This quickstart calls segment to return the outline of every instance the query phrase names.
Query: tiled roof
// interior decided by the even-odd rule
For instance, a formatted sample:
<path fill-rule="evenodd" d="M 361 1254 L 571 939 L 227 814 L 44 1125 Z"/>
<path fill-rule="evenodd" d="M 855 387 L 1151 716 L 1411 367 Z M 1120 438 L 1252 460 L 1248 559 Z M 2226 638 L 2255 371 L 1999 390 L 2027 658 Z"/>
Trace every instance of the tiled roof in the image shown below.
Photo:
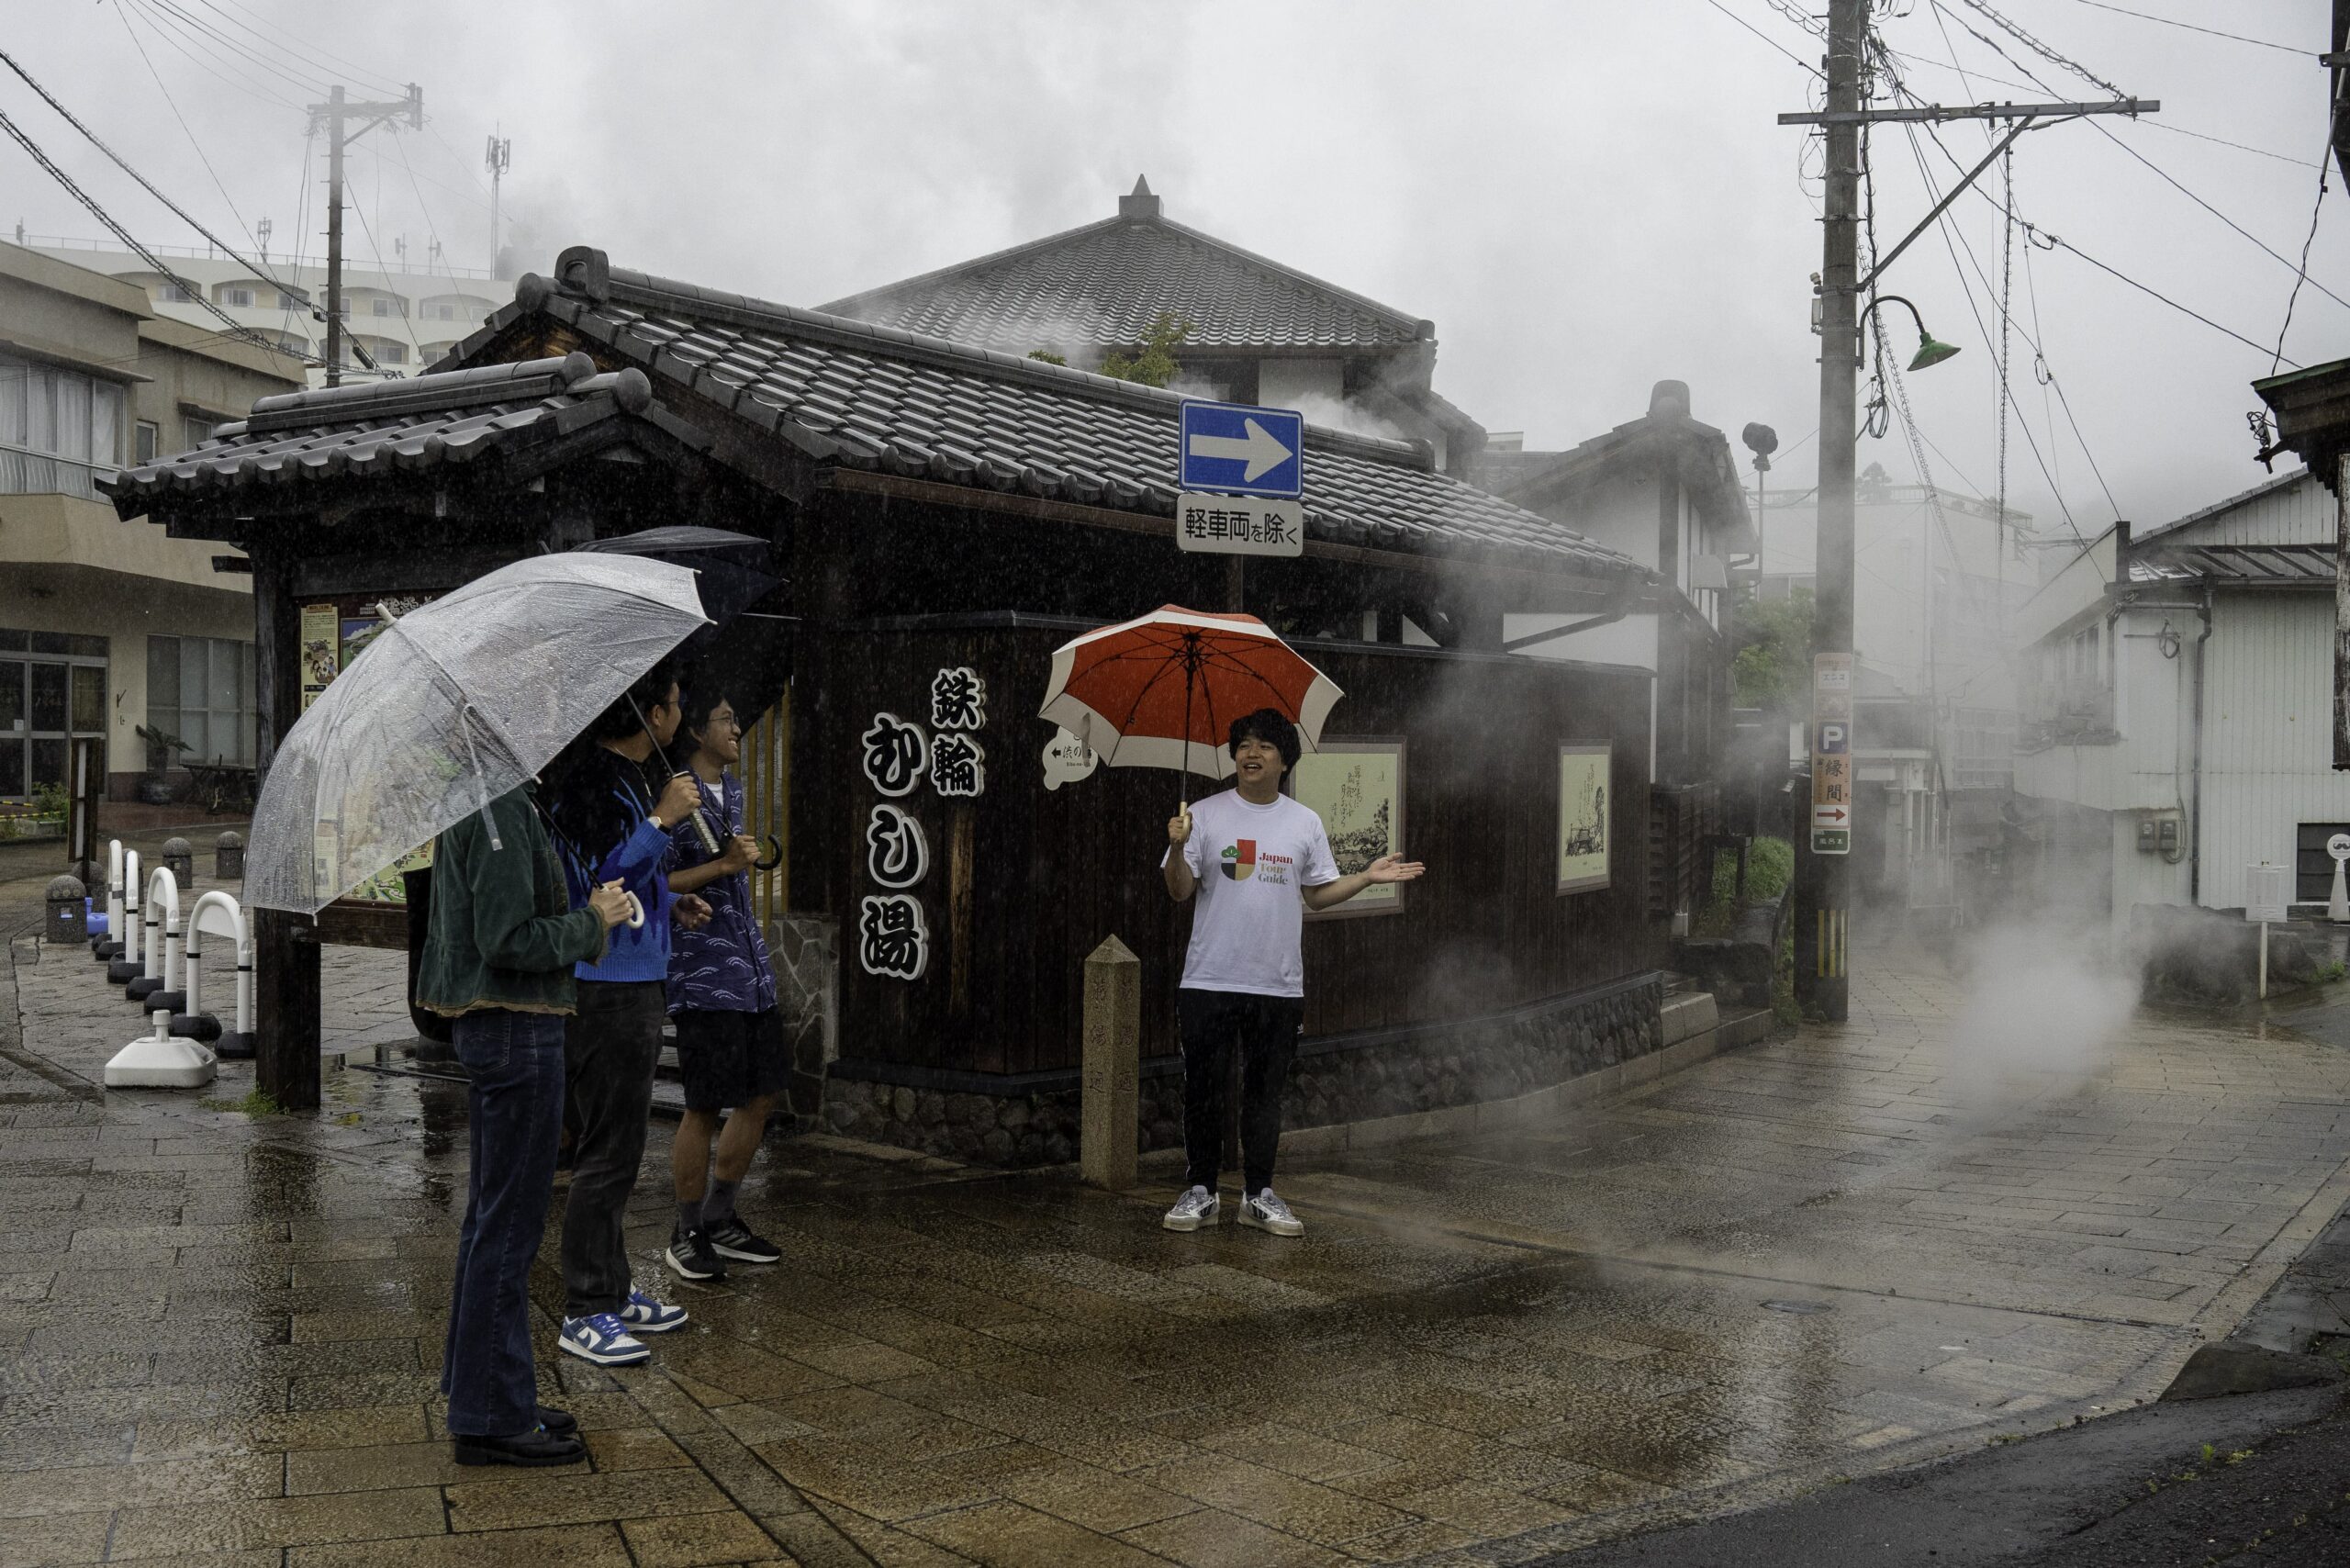
<path fill-rule="evenodd" d="M 97 482 L 125 517 L 140 515 L 157 498 L 250 485 L 287 484 L 354 475 L 404 473 L 535 445 L 623 413 L 650 419 L 693 446 L 707 440 L 652 405 L 650 382 L 635 368 L 599 374 L 587 353 L 261 398 L 245 420 L 218 426 L 205 444 L 188 453 L 116 473 Z"/>
<path fill-rule="evenodd" d="M 1391 348 L 1434 337 L 1431 324 L 1166 218 L 1146 189 L 1122 202 L 1122 215 L 823 305 L 822 312 L 1024 354 L 1033 349 L 1114 348 L 1136 346 L 1162 311 L 1192 324 L 1187 347 L 1260 350 Z"/>
<path fill-rule="evenodd" d="M 643 367 L 657 384 L 685 387 L 822 464 L 1167 517 L 1176 509 L 1179 395 L 1025 358 L 612 268 L 599 251 L 568 250 L 556 263 L 563 284 L 526 276 L 516 296 L 444 364 L 491 351 L 506 329 L 542 311 L 604 353 Z M 1433 470 L 1427 448 L 1308 427 L 1304 508 L 1309 539 L 1388 550 L 1500 557 L 1556 568 L 1620 576 L 1642 571 L 1635 562 L 1553 522 Z"/>

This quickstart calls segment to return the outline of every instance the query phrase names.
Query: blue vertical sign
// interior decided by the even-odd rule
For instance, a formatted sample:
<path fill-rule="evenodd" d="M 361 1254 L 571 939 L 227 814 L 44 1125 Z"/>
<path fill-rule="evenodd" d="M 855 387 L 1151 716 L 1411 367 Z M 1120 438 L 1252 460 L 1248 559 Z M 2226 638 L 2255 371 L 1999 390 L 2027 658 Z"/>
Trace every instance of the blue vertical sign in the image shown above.
<path fill-rule="evenodd" d="M 1179 457 L 1181 490 L 1296 499 L 1302 493 L 1303 415 L 1293 410 L 1187 399 L 1181 408 Z"/>

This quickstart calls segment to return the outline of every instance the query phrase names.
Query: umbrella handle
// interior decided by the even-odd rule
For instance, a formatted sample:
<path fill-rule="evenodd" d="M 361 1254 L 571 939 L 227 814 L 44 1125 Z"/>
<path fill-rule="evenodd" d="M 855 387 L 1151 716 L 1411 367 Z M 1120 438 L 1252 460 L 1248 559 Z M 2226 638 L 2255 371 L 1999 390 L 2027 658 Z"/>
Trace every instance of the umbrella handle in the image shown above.
<path fill-rule="evenodd" d="M 642 903 L 634 893 L 631 892 L 627 896 L 630 911 L 627 924 L 631 929 L 641 929 L 645 922 L 645 913 Z"/>

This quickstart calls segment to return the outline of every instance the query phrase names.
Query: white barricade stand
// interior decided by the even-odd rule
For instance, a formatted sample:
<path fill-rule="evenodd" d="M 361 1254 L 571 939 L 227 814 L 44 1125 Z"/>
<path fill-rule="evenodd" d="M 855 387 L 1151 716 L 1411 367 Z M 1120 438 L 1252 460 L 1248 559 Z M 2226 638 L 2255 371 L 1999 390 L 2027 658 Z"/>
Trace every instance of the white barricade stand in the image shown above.
<path fill-rule="evenodd" d="M 94 958 L 100 962 L 110 962 L 124 952 L 122 938 L 124 852 L 120 840 L 109 840 L 106 890 L 105 898 L 106 926 L 105 931 L 93 936 L 91 942 Z"/>
<path fill-rule="evenodd" d="M 168 868 L 159 866 L 151 874 L 145 890 L 144 973 L 126 983 L 125 997 L 140 1003 L 145 1012 L 176 1013 L 185 1006 L 185 995 L 175 988 L 182 939 L 176 879 Z"/>
<path fill-rule="evenodd" d="M 136 850 L 124 851 L 124 874 L 119 886 L 121 900 L 118 909 L 120 918 L 110 923 L 120 940 L 120 949 L 107 966 L 106 978 L 110 984 L 124 985 L 142 975 L 143 966 L 140 950 L 140 857 Z"/>
<path fill-rule="evenodd" d="M 252 1018 L 253 957 L 248 927 L 237 901 L 224 890 L 213 890 L 201 894 L 187 917 L 185 949 L 185 1011 L 171 1019 L 171 1035 L 210 1043 L 221 1058 L 247 1058 L 256 1054 Z M 204 1010 L 203 978 L 207 937 L 215 953 L 225 944 L 235 958 L 235 1029 L 223 1032 L 218 1016 Z"/>
<path fill-rule="evenodd" d="M 170 1036 L 171 1014 L 159 1010 L 152 1014 L 153 1034 L 132 1040 L 106 1065 L 103 1077 L 106 1088 L 201 1088 L 212 1082 L 217 1075 L 217 1058 L 211 1048 L 196 1041 Z"/>

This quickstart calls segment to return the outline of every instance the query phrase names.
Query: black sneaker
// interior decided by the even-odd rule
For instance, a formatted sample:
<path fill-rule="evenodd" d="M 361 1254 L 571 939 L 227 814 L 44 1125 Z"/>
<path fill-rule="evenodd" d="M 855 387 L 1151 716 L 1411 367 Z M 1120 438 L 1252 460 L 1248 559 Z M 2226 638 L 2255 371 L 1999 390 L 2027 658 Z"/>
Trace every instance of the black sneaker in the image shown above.
<path fill-rule="evenodd" d="M 705 1230 L 709 1246 L 720 1258 L 757 1265 L 774 1264 L 781 1259 L 780 1249 L 748 1229 L 737 1216 L 730 1216 Z"/>
<path fill-rule="evenodd" d="M 669 1269 L 682 1279 L 698 1282 L 724 1279 L 726 1271 L 707 1233 L 699 1228 L 674 1232 L 672 1243 L 664 1254 L 664 1260 Z"/>

